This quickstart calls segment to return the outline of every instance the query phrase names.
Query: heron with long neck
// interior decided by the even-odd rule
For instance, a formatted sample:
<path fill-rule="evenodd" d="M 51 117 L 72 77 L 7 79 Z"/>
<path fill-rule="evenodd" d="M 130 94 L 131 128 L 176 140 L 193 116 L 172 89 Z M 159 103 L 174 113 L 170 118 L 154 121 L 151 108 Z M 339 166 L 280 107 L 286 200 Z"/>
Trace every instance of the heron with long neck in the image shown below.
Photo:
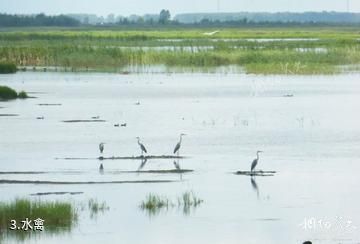
<path fill-rule="evenodd" d="M 140 142 L 140 138 L 138 137 L 136 137 L 138 145 L 140 146 L 141 151 L 141 155 L 142 157 L 144 152 L 147 153 L 147 151 L 144 145 Z"/>
<path fill-rule="evenodd" d="M 262 153 L 262 151 L 257 151 L 257 156 L 253 161 L 251 165 L 251 174 L 253 172 L 259 161 L 259 153 Z"/>
<path fill-rule="evenodd" d="M 181 133 L 180 136 L 179 142 L 177 143 L 175 147 L 173 153 L 175 154 L 176 152 L 179 157 L 179 153 L 182 141 L 182 137 L 186 135 L 187 134 Z"/>

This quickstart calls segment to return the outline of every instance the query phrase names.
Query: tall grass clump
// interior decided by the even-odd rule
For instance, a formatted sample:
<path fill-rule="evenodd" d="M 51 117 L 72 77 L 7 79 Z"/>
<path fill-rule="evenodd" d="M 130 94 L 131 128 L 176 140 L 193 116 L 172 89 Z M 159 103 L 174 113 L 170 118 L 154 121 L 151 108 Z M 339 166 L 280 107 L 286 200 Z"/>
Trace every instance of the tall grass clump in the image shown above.
<path fill-rule="evenodd" d="M 155 215 L 161 212 L 161 210 L 167 210 L 170 208 L 178 207 L 176 208 L 182 208 L 184 214 L 189 214 L 191 208 L 195 208 L 199 206 L 203 201 L 203 200 L 197 197 L 194 192 L 190 191 L 192 192 L 184 192 L 181 196 L 177 198 L 177 202 L 175 202 L 164 196 L 160 196 L 155 194 L 150 193 L 146 198 L 145 200 L 141 202 L 140 207 L 143 211 L 144 210 L 150 214 L 148 215 Z"/>
<path fill-rule="evenodd" d="M 90 199 L 88 202 L 88 207 L 90 212 L 90 216 L 91 218 L 95 217 L 100 213 L 102 213 L 110 209 L 109 208 L 106 203 L 107 202 L 99 202 L 95 199 Z"/>
<path fill-rule="evenodd" d="M 6 63 L 0 62 L 0 74 L 7 74 L 16 73 L 17 69 L 17 66 L 13 63 Z"/>
<path fill-rule="evenodd" d="M 58 201 L 50 202 L 52 201 L 46 201 L 23 199 L 15 199 L 14 201 L 8 202 L 0 202 L 0 225 L 1 229 L 8 229 L 11 223 L 10 220 L 15 220 L 19 224 L 27 218 L 33 220 L 40 218 L 44 220 L 44 229 L 68 228 L 69 229 L 73 226 L 77 219 L 77 211 L 71 203 Z"/>

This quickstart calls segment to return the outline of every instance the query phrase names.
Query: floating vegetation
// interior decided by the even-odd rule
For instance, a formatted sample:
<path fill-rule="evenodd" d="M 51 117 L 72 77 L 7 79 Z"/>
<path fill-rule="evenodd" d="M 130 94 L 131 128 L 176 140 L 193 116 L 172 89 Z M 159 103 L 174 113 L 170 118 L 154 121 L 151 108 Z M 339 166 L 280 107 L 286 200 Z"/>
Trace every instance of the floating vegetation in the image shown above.
<path fill-rule="evenodd" d="M 127 160 L 131 159 L 135 160 L 148 159 L 181 159 L 185 158 L 184 156 L 170 155 L 147 155 L 145 156 L 142 155 L 138 156 L 125 156 L 121 157 L 119 156 L 105 157 L 101 156 L 97 159 L 102 160 Z M 77 159 L 79 158 L 66 158 L 66 160 L 72 160 Z"/>
<path fill-rule="evenodd" d="M 0 114 L 0 117 L 13 117 L 20 116 L 18 114 Z"/>
<path fill-rule="evenodd" d="M 267 171 L 260 170 L 256 171 L 238 171 L 233 174 L 239 175 L 254 176 L 274 176 L 276 173 L 276 171 Z"/>
<path fill-rule="evenodd" d="M 63 104 L 52 103 L 54 104 L 50 103 L 41 103 L 37 105 L 40 106 L 60 106 Z"/>
<path fill-rule="evenodd" d="M 81 123 L 86 122 L 84 123 L 91 122 L 106 122 L 106 120 L 94 119 L 90 119 L 92 120 L 64 120 L 61 122 L 68 123 Z"/>
<path fill-rule="evenodd" d="M 10 180 L 0 179 L 0 184 L 40 184 L 47 185 L 45 184 L 52 185 L 76 185 L 97 184 L 131 184 L 152 183 L 167 183 L 174 182 L 171 180 L 150 180 L 130 181 L 84 181 L 80 182 L 74 181 L 45 181 L 25 180 Z"/>
<path fill-rule="evenodd" d="M 182 209 L 183 213 L 187 215 L 189 214 L 192 208 L 198 207 L 202 202 L 203 204 L 203 200 L 197 197 L 194 192 L 190 191 L 187 191 L 182 194 L 175 202 L 164 196 L 160 196 L 155 194 L 150 193 L 146 198 L 145 200 L 141 202 L 140 207 L 143 210 L 147 212 L 150 216 L 159 214 L 160 212 L 164 210 L 168 210 L 170 208 L 175 208 Z"/>
<path fill-rule="evenodd" d="M 28 96 L 26 92 L 22 91 L 18 93 L 13 89 L 7 86 L 0 86 L 0 100 L 10 100 L 19 98 L 21 99 L 28 98 Z"/>
<path fill-rule="evenodd" d="M 194 172 L 194 170 L 188 169 L 173 169 L 169 170 L 146 170 L 128 171 L 122 171 L 112 172 L 115 173 L 133 173 L 140 174 L 138 173 L 149 174 L 174 174 L 185 173 L 189 173 Z"/>
<path fill-rule="evenodd" d="M 37 192 L 39 193 L 29 194 L 32 196 L 40 196 L 55 195 L 67 195 L 65 194 L 74 195 L 82 194 L 85 192 Z"/>
<path fill-rule="evenodd" d="M 50 233 L 48 234 L 67 232 L 71 231 L 71 230 L 77 222 L 78 214 L 76 208 L 70 203 L 62 201 L 48 201 L 32 200 L 21 198 L 8 202 L 0 202 L 0 240 L 6 236 L 6 238 L 12 237 L 20 240 L 24 240 L 36 233 L 33 228 L 31 232 L 22 230 L 22 221 L 28 220 L 32 220 L 31 224 L 34 229 L 34 220 L 40 219 L 45 221 L 43 223 L 44 229 L 44 233 Z M 17 228 L 13 230 L 9 230 L 13 220 L 15 220 Z"/>

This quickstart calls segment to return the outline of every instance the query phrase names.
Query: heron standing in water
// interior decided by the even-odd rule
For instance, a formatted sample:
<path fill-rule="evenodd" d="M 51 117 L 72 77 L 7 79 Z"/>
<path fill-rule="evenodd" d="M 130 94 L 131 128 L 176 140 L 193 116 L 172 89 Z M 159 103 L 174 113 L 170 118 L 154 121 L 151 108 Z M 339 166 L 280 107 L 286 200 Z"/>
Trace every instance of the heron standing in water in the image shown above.
<path fill-rule="evenodd" d="M 251 174 L 253 172 L 259 161 L 259 153 L 262 153 L 262 151 L 257 151 L 257 158 L 253 160 L 252 164 L 251 165 Z"/>
<path fill-rule="evenodd" d="M 180 136 L 180 140 L 179 141 L 176 145 L 173 152 L 175 154 L 176 152 L 179 157 L 179 151 L 181 146 L 182 138 L 182 137 L 186 135 L 187 134 L 181 133 Z"/>
<path fill-rule="evenodd" d="M 101 154 L 102 154 L 104 150 L 104 146 L 105 142 L 104 144 L 103 142 L 99 144 L 99 149 Z"/>
<path fill-rule="evenodd" d="M 138 145 L 140 146 L 141 151 L 141 155 L 142 157 L 144 152 L 147 153 L 147 151 L 145 147 L 141 142 L 140 144 L 140 138 L 138 137 L 136 137 Z"/>

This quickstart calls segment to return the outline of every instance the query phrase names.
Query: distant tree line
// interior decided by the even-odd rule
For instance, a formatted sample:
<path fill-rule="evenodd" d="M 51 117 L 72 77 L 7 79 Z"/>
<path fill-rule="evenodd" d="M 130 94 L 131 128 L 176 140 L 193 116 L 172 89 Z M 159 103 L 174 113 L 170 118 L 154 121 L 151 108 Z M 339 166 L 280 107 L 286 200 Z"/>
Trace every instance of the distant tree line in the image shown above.
<path fill-rule="evenodd" d="M 211 23 L 218 22 L 222 22 L 233 23 L 238 22 L 240 23 L 244 21 L 254 23 L 356 23 L 360 24 L 360 13 L 336 12 L 304 12 L 300 13 L 286 12 L 273 13 L 259 12 L 249 12 L 227 13 L 196 13 L 178 14 L 173 18 L 181 23 L 191 24 L 204 22 L 206 20 Z"/>
<path fill-rule="evenodd" d="M 0 27 L 16 27 L 39 26 L 62 26 L 66 27 L 83 26 L 98 26 L 121 27 L 150 27 L 221 27 L 241 27 L 264 26 L 274 27 L 283 26 L 343 26 L 345 25 L 360 26 L 360 13 L 319 12 L 291 13 L 218 13 L 196 14 L 182 14 L 176 15 L 172 20 L 170 10 L 162 9 L 159 14 L 149 14 L 141 16 L 137 15 L 131 15 L 127 17 L 117 16 L 110 14 L 106 18 L 90 14 L 76 14 L 52 16 L 46 16 L 45 14 L 29 15 L 18 15 L 0 14 Z"/>
<path fill-rule="evenodd" d="M 75 26 L 79 26 L 80 24 L 81 23 L 77 20 L 72 18 L 65 15 L 51 16 L 46 16 L 45 14 L 29 15 L 18 15 L 0 14 L 0 27 L 19 27 L 42 26 L 70 26 L 68 27 Z"/>

